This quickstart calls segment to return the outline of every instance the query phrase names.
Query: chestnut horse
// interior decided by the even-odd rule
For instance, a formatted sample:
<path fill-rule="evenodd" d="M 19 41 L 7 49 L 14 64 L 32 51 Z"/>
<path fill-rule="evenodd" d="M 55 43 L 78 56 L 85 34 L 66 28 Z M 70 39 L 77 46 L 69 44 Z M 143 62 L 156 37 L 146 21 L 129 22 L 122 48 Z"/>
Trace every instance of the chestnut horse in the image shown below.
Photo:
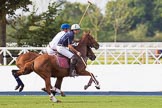
<path fill-rule="evenodd" d="M 27 52 L 27 53 L 19 55 L 17 59 L 16 60 L 16 65 L 20 70 L 23 69 L 24 65 L 28 62 L 32 61 L 33 60 L 40 55 L 40 54 L 33 52 Z M 14 73 L 18 71 L 19 70 L 12 70 L 13 76 L 14 76 L 16 81 L 17 81 L 17 87 L 16 85 L 15 90 L 19 89 L 19 93 L 20 92 L 23 90 L 24 86 L 23 82 L 22 81 L 19 77 L 14 75 Z M 88 46 L 87 49 L 87 58 L 88 56 L 87 60 L 89 57 L 89 59 L 93 61 L 93 59 L 94 61 L 96 57 L 91 48 Z M 62 85 L 57 84 L 58 81 L 56 79 L 56 84 L 59 89 L 61 86 Z M 46 90 L 44 88 L 41 90 Z M 28 73 L 30 73 L 33 71 L 31 70 L 32 71 Z M 54 92 L 53 92 L 54 94 L 56 93 Z"/>
<path fill-rule="evenodd" d="M 32 69 L 36 73 L 42 78 L 44 79 L 46 88 L 45 87 L 46 91 L 50 97 L 50 99 L 54 102 L 58 102 L 58 101 L 52 93 L 51 90 L 51 82 L 50 77 L 57 77 L 58 79 L 55 86 L 61 85 L 63 77 L 64 78 L 69 76 L 69 68 L 60 68 L 58 63 L 57 58 L 56 56 L 49 56 L 48 54 L 44 54 L 39 56 L 32 61 L 25 64 L 24 69 L 20 70 L 16 73 L 15 73 L 17 76 L 25 74 L 28 74 Z M 86 65 L 84 64 L 85 61 L 86 62 L 87 54 L 87 48 L 88 46 L 97 49 L 99 48 L 99 45 L 95 40 L 89 33 L 85 33 L 80 40 L 78 46 L 76 46 L 76 50 L 80 52 L 81 52 L 82 56 L 83 59 L 82 59 L 79 56 L 78 59 L 78 63 L 77 61 L 76 69 L 78 76 L 91 76 L 90 81 L 92 84 L 92 80 L 96 85 L 97 90 L 98 89 L 100 88 L 99 83 L 91 72 L 88 72 L 86 69 Z M 86 60 L 83 62 L 82 60 Z"/>
<path fill-rule="evenodd" d="M 25 64 L 32 61 L 33 60 L 40 55 L 41 54 L 39 54 L 35 52 L 27 52 L 27 53 L 19 55 L 17 59 L 16 60 L 16 66 L 21 70 L 22 69 L 23 69 Z M 23 82 L 22 81 L 19 77 L 14 75 L 15 72 L 20 71 L 18 70 L 12 70 L 13 74 L 13 75 L 15 78 L 17 82 L 17 87 L 16 85 L 15 90 L 19 89 L 19 93 L 20 92 L 23 90 L 24 86 Z M 93 61 L 93 59 L 94 61 L 96 57 L 91 48 L 88 46 L 87 49 L 87 60 L 88 58 Z M 60 91 L 62 96 L 65 96 L 63 92 L 61 91 Z M 62 86 L 57 84 L 56 84 L 59 89 L 60 87 Z M 53 92 L 54 96 L 56 92 L 54 90 Z M 33 71 L 32 69 L 30 73 L 29 71 L 29 74 Z M 45 91 L 45 89 L 43 88 L 41 89 Z M 56 81 L 57 83 L 57 78 Z"/>
<path fill-rule="evenodd" d="M 41 54 L 38 54 L 34 52 L 27 52 L 27 53 L 19 55 L 17 59 L 16 60 L 16 66 L 21 70 L 22 68 L 23 70 L 24 65 L 29 62 L 33 60 Z M 12 69 L 12 74 L 14 77 L 17 83 L 17 87 L 16 85 L 15 90 L 19 89 L 19 93 L 20 92 L 23 90 L 24 86 L 23 82 L 22 81 L 19 77 L 20 76 L 16 76 L 15 73 L 20 70 L 13 70 Z"/>
<path fill-rule="evenodd" d="M 41 54 L 39 54 L 35 52 L 27 52 L 27 53 L 19 55 L 17 59 L 16 60 L 16 65 L 19 69 L 20 70 L 23 69 L 24 65 L 29 62 L 33 60 L 40 55 Z M 17 76 L 16 76 L 13 74 L 19 70 L 13 70 L 12 69 L 13 75 L 14 76 L 16 81 L 17 81 L 17 87 L 16 85 L 15 90 L 19 89 L 19 93 L 20 92 L 23 90 L 24 86 L 24 84 L 21 79 Z M 91 48 L 89 47 L 87 47 L 87 60 L 89 57 L 90 61 L 91 59 L 92 61 L 96 59 L 96 57 Z M 58 84 L 57 85 L 58 79 L 57 77 L 55 87 L 59 89 L 61 89 L 61 85 L 60 83 Z M 59 94 L 61 91 L 61 96 L 65 96 L 65 94 L 60 90 Z M 56 91 L 51 92 L 55 95 L 56 93 Z M 43 91 L 46 91 L 45 88 L 42 88 Z M 34 70 L 30 70 L 32 71 L 28 73 L 30 73 Z M 60 81 L 60 78 L 59 79 Z"/>

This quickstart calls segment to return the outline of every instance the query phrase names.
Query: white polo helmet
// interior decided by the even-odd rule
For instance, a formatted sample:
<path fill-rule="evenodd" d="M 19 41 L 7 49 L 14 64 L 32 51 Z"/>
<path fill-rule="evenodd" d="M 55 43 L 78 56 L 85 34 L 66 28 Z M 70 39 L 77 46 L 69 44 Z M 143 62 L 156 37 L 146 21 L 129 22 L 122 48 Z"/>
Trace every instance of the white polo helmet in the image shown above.
<path fill-rule="evenodd" d="M 81 27 L 77 24 L 73 24 L 71 27 L 71 30 L 79 30 L 80 28 Z"/>

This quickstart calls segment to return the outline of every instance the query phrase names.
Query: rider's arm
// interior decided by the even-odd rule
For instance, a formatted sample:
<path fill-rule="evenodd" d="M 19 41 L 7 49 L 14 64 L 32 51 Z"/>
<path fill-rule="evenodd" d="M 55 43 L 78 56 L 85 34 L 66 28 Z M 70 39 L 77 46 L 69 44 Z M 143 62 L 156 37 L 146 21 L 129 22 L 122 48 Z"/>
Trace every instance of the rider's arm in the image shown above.
<path fill-rule="evenodd" d="M 70 43 L 68 46 L 68 47 L 70 50 L 76 54 L 79 52 L 75 49 L 74 48 Z"/>
<path fill-rule="evenodd" d="M 81 56 L 81 53 L 76 50 L 72 45 L 72 41 L 74 40 L 74 37 L 72 36 L 68 38 L 68 47 L 70 51 L 71 49 L 71 51 L 79 56 Z"/>

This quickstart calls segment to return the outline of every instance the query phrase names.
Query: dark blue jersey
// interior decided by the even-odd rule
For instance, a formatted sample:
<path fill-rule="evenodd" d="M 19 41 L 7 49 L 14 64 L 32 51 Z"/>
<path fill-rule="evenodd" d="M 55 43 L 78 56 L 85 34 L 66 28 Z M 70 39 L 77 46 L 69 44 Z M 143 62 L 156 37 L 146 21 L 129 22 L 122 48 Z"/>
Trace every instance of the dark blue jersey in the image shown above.
<path fill-rule="evenodd" d="M 68 31 L 70 32 L 65 33 L 60 39 L 58 43 L 58 45 L 61 45 L 66 47 L 70 44 L 72 44 L 74 37 L 74 32 L 72 31 Z"/>

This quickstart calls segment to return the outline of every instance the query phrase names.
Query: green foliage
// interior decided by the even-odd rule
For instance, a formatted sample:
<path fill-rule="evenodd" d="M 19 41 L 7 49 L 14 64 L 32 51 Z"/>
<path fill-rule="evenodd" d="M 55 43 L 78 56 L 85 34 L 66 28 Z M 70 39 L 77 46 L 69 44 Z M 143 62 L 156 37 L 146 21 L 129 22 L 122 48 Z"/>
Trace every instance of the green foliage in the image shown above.
<path fill-rule="evenodd" d="M 51 4 L 49 4 L 48 9 L 47 11 L 39 15 L 36 15 L 36 11 L 34 11 L 28 16 L 27 17 L 25 16 L 17 19 L 16 24 L 15 22 L 12 26 L 16 31 L 15 33 L 11 34 L 11 37 L 16 39 L 17 41 L 18 46 L 26 45 L 35 46 L 42 46 L 47 44 L 53 37 L 56 33 L 60 31 L 60 29 L 61 21 L 57 20 L 56 22 L 56 18 L 61 10 L 57 7 L 59 7 L 64 3 L 62 2 L 54 2 Z"/>
<path fill-rule="evenodd" d="M 97 41 L 99 37 L 98 36 L 99 33 L 101 29 L 100 28 L 104 26 L 102 26 L 104 23 L 104 18 L 102 13 L 101 15 L 101 10 L 95 5 L 94 5 L 90 8 L 92 9 L 88 11 L 88 13 L 87 17 L 88 15 L 87 19 L 83 20 L 87 22 L 83 22 L 83 24 L 87 24 L 85 27 L 89 28 L 92 32 L 92 33 L 95 37 L 95 38 Z"/>
<path fill-rule="evenodd" d="M 80 9 L 85 9 L 86 7 L 84 5 L 77 2 L 73 3 L 67 2 L 64 7 L 64 10 L 62 12 L 61 17 L 65 19 L 63 20 L 65 20 L 72 24 L 75 23 L 79 23 L 79 21 L 81 17 L 81 16 L 83 13 L 84 12 Z"/>
<path fill-rule="evenodd" d="M 108 27 L 114 28 L 114 37 L 117 37 L 116 41 L 121 41 L 125 38 L 126 41 L 130 41 L 130 38 L 126 37 L 128 36 L 132 38 L 131 41 L 156 41 L 156 32 L 161 32 L 162 28 L 160 27 L 162 23 L 162 21 L 160 20 L 162 17 L 162 1 L 158 0 L 153 0 L 155 1 L 149 0 L 118 0 L 114 1 L 111 1 L 107 3 L 106 8 L 105 18 L 107 22 L 107 25 L 104 25 Z M 124 35 L 124 38 L 123 36 L 121 37 L 121 35 Z M 120 36 L 116 36 L 116 35 L 120 35 Z M 113 25 L 112 27 L 110 26 Z"/>
<path fill-rule="evenodd" d="M 107 20 L 106 20 L 108 24 L 111 24 L 114 29 L 114 41 L 115 43 L 118 39 L 117 38 L 118 33 L 120 33 L 120 31 L 127 30 L 130 28 L 131 23 L 132 13 L 133 10 L 129 8 L 128 1 L 126 0 L 119 0 L 115 1 L 111 1 L 107 3 L 107 5 L 106 16 L 105 16 Z"/>
<path fill-rule="evenodd" d="M 129 32 L 129 35 L 136 40 L 141 41 L 145 41 L 146 37 L 145 37 L 147 33 L 148 29 L 148 27 L 147 26 L 143 24 L 139 24 L 139 26 L 138 24 L 136 29 Z"/>
<path fill-rule="evenodd" d="M 87 11 L 80 25 L 82 29 L 82 31 L 85 31 L 90 30 L 91 32 L 95 37 L 96 39 L 99 37 L 97 37 L 101 27 L 104 22 L 104 20 L 103 15 L 102 15 L 100 10 L 97 6 L 93 4 L 92 6 L 91 4 Z M 77 2 L 73 3 L 67 2 L 64 7 L 62 14 L 61 13 L 60 18 L 63 18 L 63 20 L 70 23 L 70 24 L 79 23 L 86 9 L 89 4 L 81 4 Z"/>
<path fill-rule="evenodd" d="M 162 32 L 156 31 L 155 34 L 154 38 L 150 37 L 149 39 L 148 37 L 148 41 L 150 41 L 161 42 L 162 40 Z"/>
<path fill-rule="evenodd" d="M 1 12 L 0 18 L 7 15 L 11 16 L 15 16 L 15 12 L 16 10 L 21 8 L 23 12 L 24 11 L 29 11 L 29 8 L 26 6 L 32 3 L 30 0 L 1 0 L 0 3 L 0 14 Z"/>
<path fill-rule="evenodd" d="M 0 3 L 0 37 L 1 39 L 0 46 L 5 47 L 6 45 L 6 24 L 8 23 L 6 18 L 7 14 L 9 16 L 7 17 L 14 18 L 17 16 L 15 13 L 16 10 L 21 8 L 23 12 L 24 11 L 28 11 L 30 9 L 26 6 L 32 3 L 31 2 L 30 0 L 1 0 Z"/>
<path fill-rule="evenodd" d="M 92 34 L 98 41 L 103 42 L 111 42 L 118 41 L 116 42 L 141 41 L 156 41 L 161 40 L 159 34 L 161 34 L 162 30 L 162 1 L 158 0 L 112 0 L 107 2 L 104 15 L 96 5 L 92 4 L 89 8 L 82 21 L 81 25 L 82 31 L 90 30 Z M 28 16 L 24 17 L 17 18 L 16 22 L 21 22 L 14 26 L 17 28 L 14 30 L 10 29 L 7 34 L 11 37 L 7 38 L 11 41 L 16 41 L 20 46 L 26 44 L 37 46 L 41 46 L 48 43 L 59 30 L 61 23 L 68 23 L 71 25 L 74 23 L 79 23 L 82 16 L 86 9 L 89 4 L 83 4 L 76 2 L 72 3 L 65 0 L 61 0 L 61 3 L 55 2 L 49 5 L 48 10 L 40 15 L 36 15 L 34 12 Z"/>

